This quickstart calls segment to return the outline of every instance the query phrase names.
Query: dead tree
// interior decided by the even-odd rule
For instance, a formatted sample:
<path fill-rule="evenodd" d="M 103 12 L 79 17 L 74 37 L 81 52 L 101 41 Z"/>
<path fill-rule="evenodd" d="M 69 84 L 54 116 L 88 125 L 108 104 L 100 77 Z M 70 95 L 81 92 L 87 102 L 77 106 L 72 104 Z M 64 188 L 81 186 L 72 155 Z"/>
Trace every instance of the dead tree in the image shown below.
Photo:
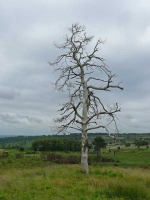
<path fill-rule="evenodd" d="M 115 76 L 109 69 L 106 65 L 103 58 L 99 57 L 97 54 L 99 50 L 99 45 L 105 43 L 99 39 L 94 46 L 90 52 L 89 50 L 89 44 L 92 40 L 94 36 L 87 36 L 85 29 L 86 28 L 77 24 L 72 24 L 71 28 L 68 28 L 70 36 L 66 35 L 64 39 L 64 43 L 61 45 L 54 44 L 59 49 L 66 52 L 57 57 L 55 61 L 48 63 L 52 66 L 56 66 L 55 72 L 57 70 L 60 74 L 58 78 L 55 83 L 55 86 L 58 91 L 63 91 L 67 90 L 69 95 L 68 102 L 64 103 L 59 111 L 60 111 L 60 117 L 55 119 L 54 120 L 58 133 L 64 133 L 68 130 L 74 129 L 81 132 L 82 147 L 81 148 L 81 166 L 83 170 L 87 173 L 89 173 L 88 164 L 88 131 L 92 131 L 94 129 L 98 129 L 102 128 L 106 130 L 110 137 L 114 138 L 116 136 L 109 133 L 109 125 L 114 122 L 117 131 L 116 120 L 115 113 L 120 112 L 120 108 L 117 103 L 112 106 L 107 106 L 102 102 L 100 97 L 98 96 L 97 91 L 110 91 L 113 87 L 122 90 L 124 89 L 118 83 L 117 85 L 113 84 L 113 80 Z M 101 124 L 104 117 L 107 117 L 107 120 L 105 124 Z"/>

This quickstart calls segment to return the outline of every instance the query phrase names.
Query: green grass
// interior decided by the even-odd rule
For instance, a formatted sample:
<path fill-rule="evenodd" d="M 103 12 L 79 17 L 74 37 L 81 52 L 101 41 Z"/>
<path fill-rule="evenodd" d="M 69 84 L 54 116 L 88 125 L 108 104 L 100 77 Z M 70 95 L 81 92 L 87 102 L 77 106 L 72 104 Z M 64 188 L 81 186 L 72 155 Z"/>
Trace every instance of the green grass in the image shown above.
<path fill-rule="evenodd" d="M 94 167 L 90 167 L 91 175 L 86 175 L 81 171 L 79 165 L 52 165 L 48 167 L 38 167 L 30 169 L 4 169 L 0 171 L 0 199 L 7 200 L 49 200 L 47 199 L 59 200 L 63 199 L 68 200 L 72 199 L 75 200 L 77 199 L 82 200 L 95 200 L 104 199 L 102 200 L 111 199 L 117 200 L 122 199 L 141 200 L 150 200 L 150 175 L 149 170 L 145 170 L 139 169 L 136 170 L 110 167 L 104 168 Z"/>
<path fill-rule="evenodd" d="M 104 149 L 102 152 L 102 157 L 109 158 L 111 158 L 119 162 L 116 164 L 121 167 L 140 167 L 144 166 L 148 168 L 150 168 L 150 149 L 142 148 L 138 149 L 138 148 L 131 149 L 133 148 L 124 148 L 123 150 L 122 148 L 120 152 L 116 152 L 114 156 L 114 148 L 109 154 L 108 149 Z M 112 165 L 112 163 L 99 163 L 100 166 Z"/>
<path fill-rule="evenodd" d="M 150 149 L 135 149 L 125 148 L 114 155 L 112 150 L 109 154 L 108 149 L 104 149 L 102 153 L 102 157 L 111 158 L 118 161 L 117 163 L 111 162 L 106 162 L 93 163 L 90 166 L 90 173 L 88 176 L 80 170 L 80 165 L 73 165 L 55 164 L 48 161 L 45 162 L 41 160 L 39 154 L 27 155 L 25 154 L 23 158 L 16 158 L 15 155 L 18 151 L 9 151 L 9 158 L 0 158 L 0 200 L 50 200 L 48 199 L 57 200 L 83 200 L 150 200 Z M 64 156 L 70 155 L 73 153 L 59 153 Z M 94 157 L 96 155 L 91 154 L 90 157 Z M 79 154 L 75 153 L 73 155 L 79 156 Z"/>

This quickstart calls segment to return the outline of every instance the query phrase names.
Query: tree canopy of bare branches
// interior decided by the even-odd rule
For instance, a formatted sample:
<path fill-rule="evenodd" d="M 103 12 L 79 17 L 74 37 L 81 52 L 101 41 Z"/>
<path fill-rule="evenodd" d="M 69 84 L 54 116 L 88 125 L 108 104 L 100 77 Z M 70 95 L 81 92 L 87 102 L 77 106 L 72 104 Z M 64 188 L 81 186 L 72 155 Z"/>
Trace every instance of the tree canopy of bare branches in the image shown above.
<path fill-rule="evenodd" d="M 117 131 L 118 131 L 116 123 L 116 113 L 121 111 L 121 109 L 117 103 L 112 106 L 107 106 L 102 102 L 100 97 L 97 95 L 97 91 L 110 91 L 115 88 L 118 89 L 123 90 L 123 87 L 118 84 L 117 85 L 113 84 L 115 76 L 109 69 L 106 65 L 103 58 L 99 57 L 98 53 L 100 45 L 104 43 L 101 39 L 97 40 L 95 45 L 91 49 L 90 45 L 94 36 L 88 36 L 86 32 L 85 27 L 78 24 L 72 24 L 71 28 L 68 28 L 70 35 L 66 35 L 64 39 L 64 43 L 60 45 L 55 44 L 55 47 L 64 51 L 64 53 L 57 57 L 55 61 L 50 63 L 51 66 L 56 66 L 55 71 L 58 71 L 60 75 L 59 76 L 55 83 L 55 86 L 58 91 L 68 91 L 68 101 L 61 106 L 60 112 L 60 116 L 54 120 L 58 133 L 65 133 L 67 130 L 74 129 L 77 131 L 81 132 L 82 147 L 81 148 L 81 165 L 82 169 L 89 173 L 88 164 L 88 131 L 92 131 L 94 129 L 98 129 L 102 128 L 106 130 L 111 138 L 116 136 L 109 133 L 109 124 L 114 123 Z M 101 120 L 105 117 L 107 117 L 107 123 L 101 125 Z"/>

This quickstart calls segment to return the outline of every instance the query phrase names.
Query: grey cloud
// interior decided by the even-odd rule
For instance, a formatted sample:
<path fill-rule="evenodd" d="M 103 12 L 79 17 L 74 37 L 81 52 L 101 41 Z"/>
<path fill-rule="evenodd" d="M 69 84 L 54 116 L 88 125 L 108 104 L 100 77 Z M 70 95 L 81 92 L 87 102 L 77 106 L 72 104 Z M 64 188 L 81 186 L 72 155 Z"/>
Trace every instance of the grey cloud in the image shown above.
<path fill-rule="evenodd" d="M 16 93 L 14 89 L 4 86 L 0 86 L 0 98 L 7 99 L 14 99 L 17 93 Z"/>
<path fill-rule="evenodd" d="M 9 123 L 16 124 L 21 122 L 18 120 L 18 118 L 17 120 L 15 116 L 7 114 L 0 114 L 0 120 L 4 122 Z"/>
<path fill-rule="evenodd" d="M 27 116 L 22 116 L 24 115 L 20 116 L 22 115 L 17 115 L 17 117 L 22 119 L 26 119 L 30 122 L 32 123 L 32 122 L 40 124 L 41 122 L 42 124 L 42 120 L 40 118 Z"/>
<path fill-rule="evenodd" d="M 21 115 L 10 114 L 6 113 L 7 114 L 2 113 L 1 115 L 0 113 L 0 120 L 3 122 L 14 124 L 26 124 L 26 122 L 39 124 L 43 122 L 42 121 L 40 118 L 27 116 Z"/>

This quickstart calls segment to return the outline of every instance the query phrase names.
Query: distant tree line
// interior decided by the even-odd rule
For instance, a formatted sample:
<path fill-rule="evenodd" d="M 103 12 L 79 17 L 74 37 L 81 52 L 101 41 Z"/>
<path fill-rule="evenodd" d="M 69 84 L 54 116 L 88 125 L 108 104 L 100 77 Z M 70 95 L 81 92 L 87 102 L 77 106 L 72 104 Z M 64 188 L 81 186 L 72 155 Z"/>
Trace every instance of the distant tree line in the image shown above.
<path fill-rule="evenodd" d="M 79 133 L 71 133 L 73 134 L 63 135 L 48 135 L 30 136 L 20 136 L 6 137 L 0 138 L 0 148 L 17 149 L 21 148 L 19 147 L 23 147 L 26 149 L 31 148 L 31 144 L 34 140 L 41 139 L 61 139 L 74 140 L 79 141 L 81 136 Z M 150 143 L 150 135 L 149 133 L 143 134 L 131 134 L 133 133 L 127 134 L 120 134 L 119 139 L 118 139 L 114 141 L 105 134 L 107 133 L 89 133 L 89 140 L 90 138 L 92 139 L 99 136 L 104 138 L 108 145 L 109 144 L 117 144 L 115 143 L 121 144 L 125 144 L 125 146 L 130 146 L 130 144 L 134 144 L 136 146 L 144 146 L 144 145 L 148 146 Z M 92 143 L 92 149 L 93 147 L 94 143 L 93 145 Z"/>
<path fill-rule="evenodd" d="M 32 141 L 36 139 L 48 138 L 52 139 L 50 138 L 56 138 L 71 139 L 80 140 L 81 138 L 81 134 L 79 133 L 70 133 L 72 134 L 64 135 L 57 135 L 53 134 L 49 135 L 44 135 L 28 136 L 27 135 L 21 136 L 12 136 L 0 137 L 0 145 L 16 142 Z M 89 133 L 89 137 L 95 137 L 101 135 L 106 135 L 106 133 Z"/>
<path fill-rule="evenodd" d="M 149 142 L 145 140 L 142 140 L 142 138 L 138 140 L 135 140 L 134 142 L 135 146 L 144 146 L 149 144 Z"/>
<path fill-rule="evenodd" d="M 38 151 L 36 150 L 43 151 L 80 151 L 81 149 L 81 142 L 77 140 L 73 139 L 66 139 L 60 138 L 62 139 L 56 138 L 51 138 L 53 139 L 48 138 L 44 138 L 42 139 L 38 139 L 34 140 L 33 144 L 32 142 L 32 147 L 34 151 Z"/>

